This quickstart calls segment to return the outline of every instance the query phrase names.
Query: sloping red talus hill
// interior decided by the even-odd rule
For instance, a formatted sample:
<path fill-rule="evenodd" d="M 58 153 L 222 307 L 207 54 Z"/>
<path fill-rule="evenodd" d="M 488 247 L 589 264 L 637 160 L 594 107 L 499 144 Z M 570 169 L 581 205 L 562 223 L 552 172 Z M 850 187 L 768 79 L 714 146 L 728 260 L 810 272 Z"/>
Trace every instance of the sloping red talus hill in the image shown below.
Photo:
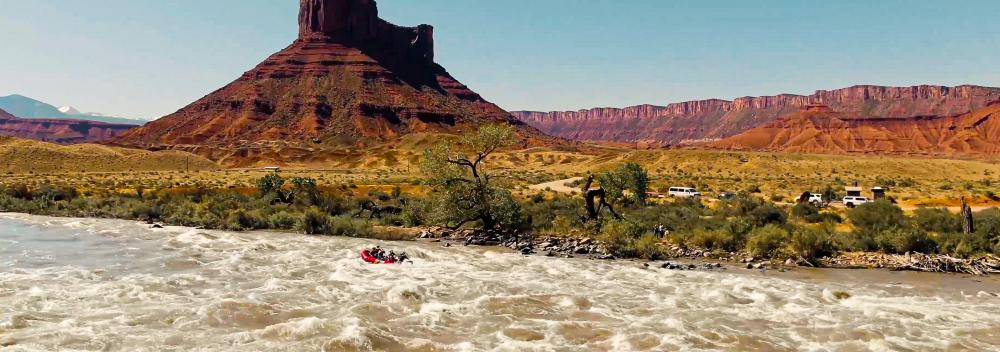
<path fill-rule="evenodd" d="M 177 145 L 235 146 L 274 141 L 292 144 L 359 143 L 395 139 L 404 134 L 416 132 L 436 132 L 453 133 L 487 122 L 513 123 L 528 137 L 548 138 L 535 129 L 522 123 L 497 106 L 487 101 L 448 74 L 444 68 L 434 62 L 433 31 L 432 26 L 401 27 L 379 19 L 375 0 L 300 0 L 299 37 L 288 47 L 273 55 L 235 81 L 174 113 L 123 135 L 117 143 L 140 146 Z"/>
<path fill-rule="evenodd" d="M 73 143 L 96 142 L 109 140 L 127 130 L 136 127 L 131 125 L 110 124 L 92 121 L 64 119 L 20 119 L 0 109 L 0 136 L 11 136 L 21 138 L 68 144 Z"/>
<path fill-rule="evenodd" d="M 711 148 L 742 150 L 775 151 L 805 153 L 863 153 L 977 157 L 1000 157 L 1000 102 L 966 114 L 944 117 L 874 118 L 830 111 L 803 111 L 729 138 L 707 144 Z"/>
<path fill-rule="evenodd" d="M 670 104 L 666 106 L 644 105 L 625 108 L 600 108 L 587 110 L 560 112 L 541 112 L 519 111 L 512 112 L 517 118 L 553 136 L 579 140 L 606 141 L 643 141 L 661 144 L 679 144 L 722 139 L 776 120 L 781 117 L 799 112 L 801 108 L 813 104 L 824 104 L 837 111 L 849 112 L 861 117 L 887 117 L 948 116 L 967 113 L 1000 98 L 1000 88 L 969 86 L 948 87 L 936 86 L 890 87 L 864 85 L 841 89 L 817 92 L 808 96 L 786 94 L 773 96 L 739 98 L 732 101 L 714 99 Z"/>
<path fill-rule="evenodd" d="M 0 120 L 7 120 L 16 119 L 17 117 L 7 112 L 2 109 L 0 109 Z"/>

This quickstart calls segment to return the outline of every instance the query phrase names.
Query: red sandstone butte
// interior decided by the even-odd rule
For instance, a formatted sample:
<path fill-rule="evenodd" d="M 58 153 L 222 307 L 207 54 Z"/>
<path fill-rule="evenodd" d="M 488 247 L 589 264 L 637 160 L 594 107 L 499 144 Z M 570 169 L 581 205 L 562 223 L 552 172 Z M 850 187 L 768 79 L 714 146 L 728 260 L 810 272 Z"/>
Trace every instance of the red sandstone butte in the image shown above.
<path fill-rule="evenodd" d="M 292 144 L 360 143 L 390 140 L 412 132 L 435 132 L 454 133 L 489 121 L 515 124 L 523 135 L 542 137 L 541 133 L 515 119 L 507 112 L 487 101 L 451 76 L 444 68 L 434 62 L 433 28 L 427 24 L 414 27 L 397 26 L 379 18 L 375 0 L 300 0 L 299 36 L 292 44 L 269 58 L 231 83 L 172 114 L 124 134 L 115 143 L 143 147 L 182 145 L 200 145 L 228 147 L 275 141 Z"/>

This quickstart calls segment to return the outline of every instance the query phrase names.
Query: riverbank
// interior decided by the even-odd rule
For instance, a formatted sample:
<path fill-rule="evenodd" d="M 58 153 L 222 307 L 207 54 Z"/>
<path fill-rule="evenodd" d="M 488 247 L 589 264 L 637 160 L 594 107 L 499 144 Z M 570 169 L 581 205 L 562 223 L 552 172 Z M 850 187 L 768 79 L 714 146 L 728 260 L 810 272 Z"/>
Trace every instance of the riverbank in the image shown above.
<path fill-rule="evenodd" d="M 933 273 L 969 274 L 981 276 L 1000 274 L 1000 258 L 990 255 L 974 259 L 960 259 L 945 255 L 915 253 L 902 255 L 871 252 L 845 252 L 812 260 L 763 258 L 744 253 L 714 251 L 705 249 L 691 248 L 674 244 L 664 244 L 659 258 L 637 259 L 647 265 L 675 270 L 716 270 L 722 268 L 736 268 L 783 271 L 798 267 L 858 270 L 863 269 L 881 269 L 893 271 L 915 271 Z M 373 226 L 370 230 L 351 234 L 349 229 L 339 232 L 340 236 L 390 241 L 410 241 L 439 242 L 447 246 L 476 246 L 505 248 L 523 255 L 535 255 L 565 258 L 581 258 L 601 260 L 638 260 L 634 258 L 617 257 L 609 253 L 606 245 L 590 237 L 531 236 L 511 237 L 490 236 L 472 229 L 451 230 L 440 227 Z M 120 220 L 137 222 L 153 228 L 162 228 L 166 226 L 181 226 L 185 224 L 166 224 L 147 220 L 142 221 L 125 218 Z M 297 232 L 284 231 L 290 235 Z M 53 216 L 49 215 L 30 215 L 35 216 Z"/>
<path fill-rule="evenodd" d="M 1000 273 L 1000 258 L 989 254 L 973 259 L 961 259 L 945 255 L 914 253 L 900 255 L 872 252 L 845 252 L 819 258 L 814 260 L 762 258 L 743 253 L 711 251 L 704 249 L 690 249 L 677 245 L 666 246 L 663 258 L 652 258 L 652 263 L 667 261 L 656 265 L 675 270 L 718 269 L 720 265 L 743 267 L 747 269 L 787 269 L 797 267 L 841 269 L 882 269 L 894 271 L 913 271 L 933 273 L 949 273 L 985 276 Z M 549 257 L 574 258 L 578 257 L 602 260 L 629 259 L 635 258 L 617 258 L 609 253 L 605 244 L 588 237 L 579 238 L 546 236 L 521 238 L 490 236 L 471 230 L 450 230 L 439 227 L 421 228 L 419 239 L 435 242 L 443 242 L 447 245 L 471 245 L 504 247 L 524 255 L 541 255 Z M 669 261 L 685 258 L 686 265 L 678 265 Z"/>

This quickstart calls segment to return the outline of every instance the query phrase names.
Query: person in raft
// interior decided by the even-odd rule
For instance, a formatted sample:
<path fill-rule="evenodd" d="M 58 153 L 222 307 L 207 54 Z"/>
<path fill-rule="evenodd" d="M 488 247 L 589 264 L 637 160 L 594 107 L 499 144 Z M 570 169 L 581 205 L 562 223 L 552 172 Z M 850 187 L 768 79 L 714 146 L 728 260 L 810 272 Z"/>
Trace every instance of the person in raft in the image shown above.
<path fill-rule="evenodd" d="M 401 263 L 411 260 L 405 252 L 398 254 L 391 250 L 387 253 L 379 246 L 377 246 L 369 250 L 369 254 L 373 257 L 382 262 L 390 262 Z"/>
<path fill-rule="evenodd" d="M 373 257 L 381 261 L 385 261 L 386 259 L 386 254 L 384 250 L 379 246 L 376 246 L 376 247 L 370 250 L 369 249 L 369 254 Z"/>

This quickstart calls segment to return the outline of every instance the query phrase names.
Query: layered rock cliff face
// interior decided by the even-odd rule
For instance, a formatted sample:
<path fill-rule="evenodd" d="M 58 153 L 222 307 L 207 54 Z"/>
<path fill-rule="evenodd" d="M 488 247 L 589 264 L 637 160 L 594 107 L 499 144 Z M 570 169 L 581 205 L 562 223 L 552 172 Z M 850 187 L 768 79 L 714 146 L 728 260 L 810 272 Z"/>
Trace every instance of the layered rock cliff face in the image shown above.
<path fill-rule="evenodd" d="M 708 147 L 725 149 L 792 152 L 801 153 L 865 153 L 939 156 L 994 157 L 1000 156 L 1000 102 L 965 114 L 953 116 L 886 117 L 880 118 L 864 116 L 860 113 L 846 113 L 812 108 L 780 119 L 729 138 L 707 144 Z"/>
<path fill-rule="evenodd" d="M 729 137 L 798 112 L 804 107 L 815 104 L 822 104 L 835 111 L 851 113 L 859 117 L 909 118 L 923 116 L 951 116 L 970 112 L 1000 98 L 1000 88 L 969 86 L 948 87 L 940 86 L 890 87 L 876 86 L 856 86 L 849 88 L 817 92 L 810 96 L 786 95 L 740 98 L 730 101 L 713 99 L 672 104 L 664 106 L 644 105 L 620 109 L 602 108 L 572 112 L 512 112 L 517 118 L 551 135 L 578 140 L 611 141 L 643 141 L 664 144 L 679 144 L 713 140 Z"/>
<path fill-rule="evenodd" d="M 287 48 L 275 54 L 230 84 L 176 112 L 123 135 L 117 143 L 136 146 L 175 145 L 240 146 L 264 141 L 308 145 L 363 143 L 393 139 L 411 132 L 455 132 L 487 122 L 503 122 L 517 125 L 524 135 L 542 137 L 539 132 L 513 118 L 510 114 L 484 99 L 448 74 L 444 68 L 434 63 L 433 30 L 432 26 L 401 27 L 379 19 L 375 0 L 300 0 L 299 38 Z"/>
<path fill-rule="evenodd" d="M 71 143 L 98 142 L 108 140 L 135 126 L 129 125 L 110 124 L 92 121 L 64 119 L 20 119 L 0 109 L 0 136 L 8 136 L 66 144 Z"/>

